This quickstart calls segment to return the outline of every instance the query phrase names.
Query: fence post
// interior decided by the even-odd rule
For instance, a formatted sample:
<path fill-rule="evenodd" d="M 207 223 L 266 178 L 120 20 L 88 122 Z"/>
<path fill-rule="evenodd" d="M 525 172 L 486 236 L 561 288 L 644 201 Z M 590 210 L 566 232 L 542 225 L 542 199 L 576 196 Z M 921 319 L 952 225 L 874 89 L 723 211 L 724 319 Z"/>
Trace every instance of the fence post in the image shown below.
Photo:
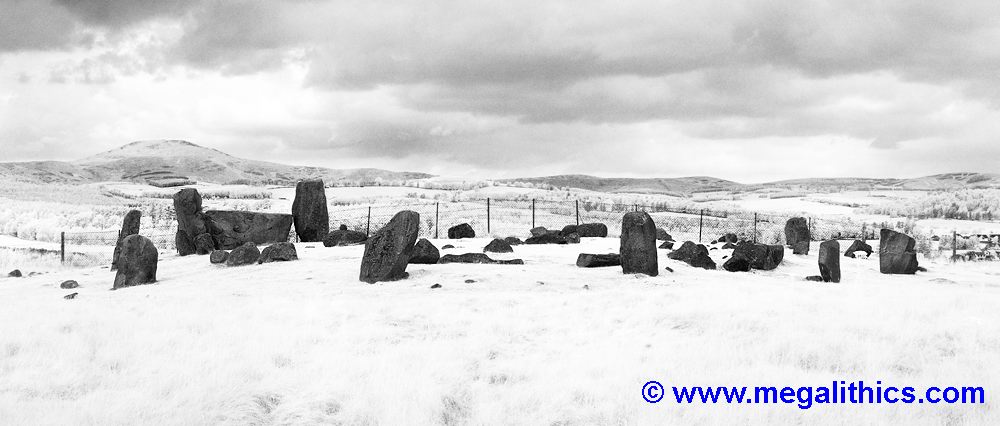
<path fill-rule="evenodd" d="M 368 206 L 368 211 L 366 229 L 366 236 L 370 236 L 370 232 L 371 212 L 371 206 Z"/>
<path fill-rule="evenodd" d="M 535 204 L 536 200 L 532 199 L 531 209 L 532 225 L 532 229 L 536 227 L 535 216 Z"/>
<path fill-rule="evenodd" d="M 61 242 L 60 247 L 61 259 L 61 263 L 65 263 L 65 232 L 61 232 Z"/>
<path fill-rule="evenodd" d="M 439 239 L 439 202 L 435 202 L 435 239 Z"/>
<path fill-rule="evenodd" d="M 868 224 L 864 223 L 862 225 L 862 242 L 867 242 L 867 232 L 866 227 L 867 229 L 867 225 Z"/>
<path fill-rule="evenodd" d="M 808 217 L 807 220 L 807 229 L 809 230 L 810 240 L 810 241 L 814 240 L 813 235 L 813 227 L 811 217 Z"/>
<path fill-rule="evenodd" d="M 757 241 L 757 229 L 758 215 L 755 211 L 754 216 L 753 239 L 753 241 L 756 245 Z"/>
<path fill-rule="evenodd" d="M 703 224 L 704 208 L 700 210 L 699 219 L 699 243 L 701 243 L 702 242 L 702 238 Z"/>
<path fill-rule="evenodd" d="M 487 214 L 487 234 L 491 234 L 491 219 L 490 198 L 487 198 L 486 202 Z"/>
<path fill-rule="evenodd" d="M 957 231 L 953 229 L 953 245 L 952 243 L 953 248 L 953 252 L 951 260 L 954 262 L 955 261 L 955 257 L 957 254 Z"/>
<path fill-rule="evenodd" d="M 580 217 L 579 204 L 579 200 L 576 200 L 575 202 L 576 216 L 576 223 L 578 227 L 580 224 Z"/>

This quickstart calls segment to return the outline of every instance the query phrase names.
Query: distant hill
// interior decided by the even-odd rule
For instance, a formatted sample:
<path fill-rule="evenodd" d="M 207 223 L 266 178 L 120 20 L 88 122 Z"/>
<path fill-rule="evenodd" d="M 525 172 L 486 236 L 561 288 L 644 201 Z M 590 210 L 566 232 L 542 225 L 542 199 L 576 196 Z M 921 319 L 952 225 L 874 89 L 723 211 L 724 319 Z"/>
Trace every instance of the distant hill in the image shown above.
<path fill-rule="evenodd" d="M 730 192 L 743 192 L 780 189 L 787 190 L 822 191 L 868 190 L 883 189 L 908 190 L 945 190 L 963 188 L 1000 188 L 1000 174 L 968 173 L 949 173 L 909 179 L 877 178 L 813 178 L 788 180 L 755 184 L 746 184 L 710 177 L 654 178 L 606 178 L 584 175 L 564 175 L 510 179 L 502 182 L 523 182 L 535 184 L 545 184 L 563 188 L 573 188 L 612 193 L 646 193 L 676 195 L 688 195 L 701 192 L 725 191 Z"/>
<path fill-rule="evenodd" d="M 73 162 L 48 161 L 38 162 L 0 163 L 0 177 L 22 181 L 44 183 L 80 183 L 104 181 L 131 181 L 166 186 L 190 181 L 220 183 L 273 184 L 287 184 L 306 178 L 321 178 L 328 183 L 369 183 L 399 181 L 428 178 L 432 175 L 422 173 L 398 172 L 370 168 L 354 169 L 332 169 L 320 167 L 291 166 L 275 163 L 238 158 L 214 149 L 203 147 L 183 140 L 156 140 L 135 142 Z"/>

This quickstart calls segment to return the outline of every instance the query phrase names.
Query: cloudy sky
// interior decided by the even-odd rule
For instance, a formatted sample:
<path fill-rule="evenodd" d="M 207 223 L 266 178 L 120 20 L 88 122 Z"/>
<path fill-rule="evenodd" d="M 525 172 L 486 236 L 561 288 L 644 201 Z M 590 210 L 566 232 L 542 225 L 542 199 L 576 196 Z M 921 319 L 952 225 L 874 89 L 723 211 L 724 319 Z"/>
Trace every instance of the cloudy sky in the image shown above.
<path fill-rule="evenodd" d="M 708 175 L 748 182 L 815 176 L 906 177 L 953 171 L 1000 172 L 1000 1 L 972 0 L 956 5 L 938 0 L 640 1 L 440 1 L 318 0 L 218 1 L 196 0 L 0 0 L 0 161 L 79 158 L 141 139 L 183 139 L 248 158 L 333 167 L 376 167 L 454 175 L 504 177 L 577 173 L 610 176 L 661 177 Z"/>

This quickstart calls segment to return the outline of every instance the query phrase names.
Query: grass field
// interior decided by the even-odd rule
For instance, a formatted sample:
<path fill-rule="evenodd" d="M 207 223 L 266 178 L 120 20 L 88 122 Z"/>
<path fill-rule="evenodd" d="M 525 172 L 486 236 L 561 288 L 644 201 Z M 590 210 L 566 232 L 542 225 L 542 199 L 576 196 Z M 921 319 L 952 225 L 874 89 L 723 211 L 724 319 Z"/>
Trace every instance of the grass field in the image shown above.
<path fill-rule="evenodd" d="M 586 239 L 580 246 L 516 246 L 515 255 L 526 260 L 525 266 L 463 265 L 411 265 L 409 280 L 372 286 L 356 281 L 362 247 L 325 248 L 318 244 L 297 244 L 301 261 L 236 268 L 210 266 L 206 257 L 161 255 L 157 284 L 109 292 L 113 274 L 100 268 L 55 271 L 26 279 L 0 278 L 0 418 L 5 425 L 74 424 L 387 424 L 885 424 L 1000 424 L 996 394 L 1000 386 L 1000 280 L 996 264 L 925 264 L 931 271 L 913 276 L 878 275 L 877 260 L 843 259 L 844 281 L 838 285 L 803 282 L 802 276 L 816 274 L 816 256 L 788 256 L 776 271 L 743 274 L 698 270 L 660 256 L 660 266 L 676 270 L 656 277 L 622 275 L 619 268 L 588 270 L 573 266 L 578 252 L 616 252 L 618 239 Z M 656 379 L 667 385 L 776 386 L 826 385 L 833 380 L 876 380 L 904 386 L 973 385 L 986 388 L 986 405 L 831 405 L 802 410 L 793 405 L 651 405 L 641 399 L 641 384 Z M 64 300 L 58 282 L 75 278 L 82 285 L 75 300 Z M 481 250 L 487 240 L 462 240 L 452 253 Z"/>

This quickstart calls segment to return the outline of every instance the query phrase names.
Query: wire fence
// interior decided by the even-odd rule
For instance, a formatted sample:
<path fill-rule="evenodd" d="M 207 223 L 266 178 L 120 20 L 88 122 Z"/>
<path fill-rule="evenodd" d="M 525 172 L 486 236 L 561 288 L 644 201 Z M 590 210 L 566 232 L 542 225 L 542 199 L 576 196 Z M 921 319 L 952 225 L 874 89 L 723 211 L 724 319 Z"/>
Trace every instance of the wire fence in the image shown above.
<path fill-rule="evenodd" d="M 448 228 L 465 223 L 469 224 L 479 237 L 529 237 L 531 228 L 542 227 L 552 230 L 560 230 L 565 226 L 586 223 L 603 223 L 608 227 L 608 237 L 618 237 L 621 232 L 621 218 L 628 211 L 643 211 L 650 214 L 657 226 L 667 231 L 675 241 L 713 242 L 726 234 L 735 234 L 740 239 L 770 244 L 784 244 L 784 225 L 791 216 L 705 209 L 679 208 L 663 205 L 604 203 L 574 200 L 563 201 L 486 199 L 447 202 L 431 201 L 400 201 L 366 205 L 341 205 L 334 203 L 329 209 L 331 231 L 343 225 L 352 230 L 371 234 L 383 227 L 398 211 L 411 210 L 421 215 L 420 238 L 447 238 Z M 62 232 L 58 253 L 63 261 L 77 266 L 110 265 L 118 238 L 118 229 L 92 232 Z M 876 223 L 848 220 L 835 220 L 809 217 L 808 223 L 812 240 L 841 239 L 878 240 L 878 230 L 884 227 L 912 233 L 905 221 Z M 169 228 L 142 227 L 139 233 L 152 240 L 157 247 L 166 252 L 175 250 L 176 225 Z M 293 228 L 288 239 L 293 242 L 297 241 Z"/>

